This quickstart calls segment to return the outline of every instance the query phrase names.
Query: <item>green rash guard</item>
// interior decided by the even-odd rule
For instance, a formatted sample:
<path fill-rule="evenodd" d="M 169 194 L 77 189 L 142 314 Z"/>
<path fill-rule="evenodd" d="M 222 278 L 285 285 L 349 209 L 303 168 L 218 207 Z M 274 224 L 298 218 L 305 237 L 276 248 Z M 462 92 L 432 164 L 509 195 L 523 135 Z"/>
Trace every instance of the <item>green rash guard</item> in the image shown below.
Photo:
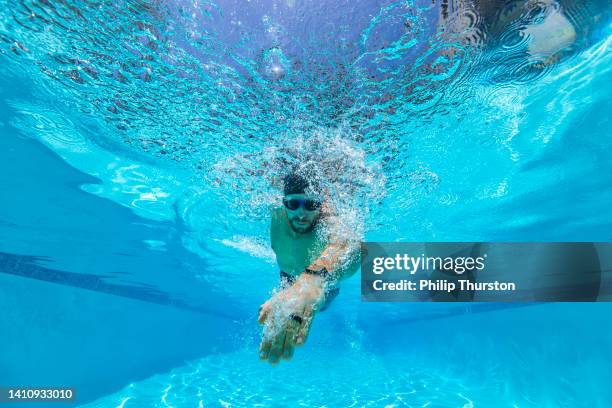
<path fill-rule="evenodd" d="M 290 226 L 284 207 L 279 207 L 272 210 L 272 216 L 270 232 L 271 240 L 271 245 L 276 255 L 279 269 L 289 275 L 298 276 L 319 257 L 329 242 L 329 237 L 321 223 L 317 224 L 313 229 L 307 233 L 303 234 L 296 233 Z M 341 279 L 350 276 L 358 270 L 360 263 L 358 253 L 358 245 L 355 245 L 349 261 L 339 267 L 335 272 Z"/>
<path fill-rule="evenodd" d="M 271 245 L 276 255 L 278 265 L 280 270 L 290 275 L 297 276 L 308 266 L 314 262 L 320 255 L 327 244 L 327 238 L 323 232 L 320 224 L 316 225 L 312 230 L 304 234 L 296 233 L 291 227 L 285 211 L 283 207 L 272 209 L 272 215 L 270 231 Z"/>

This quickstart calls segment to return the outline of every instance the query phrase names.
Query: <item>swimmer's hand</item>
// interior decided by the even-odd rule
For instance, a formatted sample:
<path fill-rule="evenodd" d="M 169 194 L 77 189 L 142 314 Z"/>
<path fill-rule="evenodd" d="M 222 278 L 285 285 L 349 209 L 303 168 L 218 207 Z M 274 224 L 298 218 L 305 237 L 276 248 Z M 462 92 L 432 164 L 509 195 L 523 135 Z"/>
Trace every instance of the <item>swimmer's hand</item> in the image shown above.
<path fill-rule="evenodd" d="M 319 276 L 308 274 L 301 274 L 293 285 L 277 293 L 260 307 L 258 322 L 264 325 L 264 331 L 260 349 L 260 358 L 273 364 L 278 363 L 281 358 L 288 359 L 292 357 L 295 346 L 304 344 L 308 334 L 317 308 L 324 302 L 324 280 Z"/>

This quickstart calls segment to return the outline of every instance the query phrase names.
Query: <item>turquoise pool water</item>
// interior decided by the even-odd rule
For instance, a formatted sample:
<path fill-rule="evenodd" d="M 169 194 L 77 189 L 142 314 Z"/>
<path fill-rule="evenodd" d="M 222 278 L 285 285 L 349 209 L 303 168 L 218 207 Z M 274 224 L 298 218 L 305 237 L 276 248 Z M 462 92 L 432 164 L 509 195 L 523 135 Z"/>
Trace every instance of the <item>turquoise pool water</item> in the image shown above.
<path fill-rule="evenodd" d="M 542 3 L 500 31 L 486 23 L 486 13 L 464 10 L 473 47 L 450 30 L 440 32 L 439 2 L 160 1 L 148 2 L 126 1 L 0 2 L 0 187 L 0 321 L 5 329 L 0 343 L 0 385 L 71 385 L 77 388 L 78 405 L 101 407 L 211 406 L 609 407 L 612 352 L 609 304 L 485 305 L 361 304 L 358 276 L 346 281 L 334 306 L 316 319 L 312 336 L 291 362 L 273 367 L 259 361 L 256 310 L 278 283 L 278 272 L 268 240 L 269 209 L 280 203 L 279 177 L 294 163 L 313 158 L 333 177 L 333 193 L 352 233 L 369 241 L 611 241 L 612 175 L 610 120 L 612 45 L 609 4 L 589 1 L 582 7 Z M 524 33 L 560 8 L 578 29 L 575 42 L 552 60 L 527 52 L 534 39 Z"/>

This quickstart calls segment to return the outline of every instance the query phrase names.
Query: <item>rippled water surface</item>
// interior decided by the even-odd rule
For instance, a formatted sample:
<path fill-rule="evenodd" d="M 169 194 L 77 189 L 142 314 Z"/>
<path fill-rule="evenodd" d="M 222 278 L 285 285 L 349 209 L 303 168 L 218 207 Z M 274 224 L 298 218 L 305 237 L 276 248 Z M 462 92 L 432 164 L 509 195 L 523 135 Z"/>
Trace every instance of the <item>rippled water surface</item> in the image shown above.
<path fill-rule="evenodd" d="M 326 177 L 331 194 L 354 238 L 384 241 L 581 241 L 612 240 L 612 171 L 610 125 L 612 46 L 609 3 L 601 1 L 457 2 L 422 0 L 398 1 L 188 1 L 0 0 L 0 131 L 43 144 L 82 175 L 63 180 L 43 169 L 23 190 L 24 202 L 7 200 L 0 231 L 13 239 L 2 241 L 0 252 L 18 255 L 25 276 L 33 270 L 52 281 L 79 277 L 77 286 L 150 300 L 251 323 L 253 311 L 277 283 L 274 254 L 268 244 L 269 209 L 280 204 L 280 180 L 291 166 L 312 161 Z M 365 400 L 372 406 L 399 405 L 411 394 L 409 406 L 471 406 L 474 400 L 488 406 L 499 385 L 477 392 L 460 378 L 419 365 L 404 372 L 373 354 L 347 355 L 342 380 L 332 388 L 353 390 L 332 400 L 346 406 Z M 215 355 L 111 397 L 114 405 L 127 396 L 141 406 L 179 404 L 183 390 L 204 390 L 200 400 L 213 405 L 250 400 L 258 379 L 267 369 L 240 352 L 223 357 Z M 335 319 L 358 315 L 363 322 L 376 315 L 387 323 L 410 312 L 393 304 L 366 310 L 359 300 L 357 278 L 345 283 Z M 265 405 L 275 390 L 290 390 L 283 378 L 322 369 L 326 356 L 280 368 L 252 400 Z M 396 379 L 376 392 L 350 386 L 370 371 Z M 7 135 L 6 175 L 25 163 Z M 326 404 L 318 392 L 307 392 L 296 398 L 304 405 Z M 214 394 L 232 383 L 237 375 L 246 383 L 232 395 Z M 83 197 L 82 192 L 128 209 L 126 214 Z M 205 385 L 201 384 L 220 365 L 236 367 Z M 25 208 L 37 209 L 40 197 L 48 197 L 39 217 L 31 217 Z M 81 214 L 99 215 L 104 221 L 85 225 Z M 54 185 L 75 187 L 62 195 L 51 192 Z M 310 377 L 303 387 L 314 390 L 318 383 Z M 507 398 L 504 406 L 527 406 Z M 559 406 L 553 396 L 546 406 Z M 430 380 L 441 385 L 431 392 Z"/>

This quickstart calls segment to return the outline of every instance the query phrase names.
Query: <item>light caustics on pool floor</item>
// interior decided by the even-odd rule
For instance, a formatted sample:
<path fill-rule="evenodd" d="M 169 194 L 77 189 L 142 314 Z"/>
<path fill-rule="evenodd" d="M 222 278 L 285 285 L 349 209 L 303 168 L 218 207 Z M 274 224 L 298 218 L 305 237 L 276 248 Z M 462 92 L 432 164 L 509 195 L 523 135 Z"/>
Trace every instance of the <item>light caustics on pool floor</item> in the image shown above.
<path fill-rule="evenodd" d="M 491 379 L 470 389 L 459 377 L 453 378 L 429 369 L 413 367 L 403 354 L 390 355 L 385 358 L 364 352 L 345 352 L 331 355 L 329 351 L 301 356 L 290 363 L 281 364 L 273 369 L 261 362 L 251 350 L 244 350 L 233 353 L 212 356 L 196 361 L 167 373 L 154 376 L 141 382 L 131 384 L 120 391 L 83 406 L 84 408 L 135 407 L 319 407 L 468 407 L 479 406 L 514 407 L 511 396 L 500 396 Z M 343 364 L 329 365 L 328 361 L 332 357 Z"/>
<path fill-rule="evenodd" d="M 240 333 L 237 350 L 190 361 L 168 372 L 156 374 L 144 380 L 129 384 L 119 391 L 98 399 L 84 407 L 258 407 L 336 407 L 539 408 L 607 408 L 612 398 L 607 382 L 612 372 L 608 364 L 612 346 L 604 328 L 609 307 L 591 304 L 543 304 L 524 310 L 518 309 L 437 319 L 395 325 L 378 314 L 361 313 L 371 324 L 366 328 L 354 321 L 354 317 L 333 308 L 318 317 L 307 343 L 296 350 L 291 362 L 283 361 L 273 367 L 259 359 L 257 351 L 259 332 L 253 327 Z M 427 307 L 415 308 L 405 307 L 403 313 L 415 316 L 428 311 Z M 580 339 L 573 335 L 581 332 Z"/>

